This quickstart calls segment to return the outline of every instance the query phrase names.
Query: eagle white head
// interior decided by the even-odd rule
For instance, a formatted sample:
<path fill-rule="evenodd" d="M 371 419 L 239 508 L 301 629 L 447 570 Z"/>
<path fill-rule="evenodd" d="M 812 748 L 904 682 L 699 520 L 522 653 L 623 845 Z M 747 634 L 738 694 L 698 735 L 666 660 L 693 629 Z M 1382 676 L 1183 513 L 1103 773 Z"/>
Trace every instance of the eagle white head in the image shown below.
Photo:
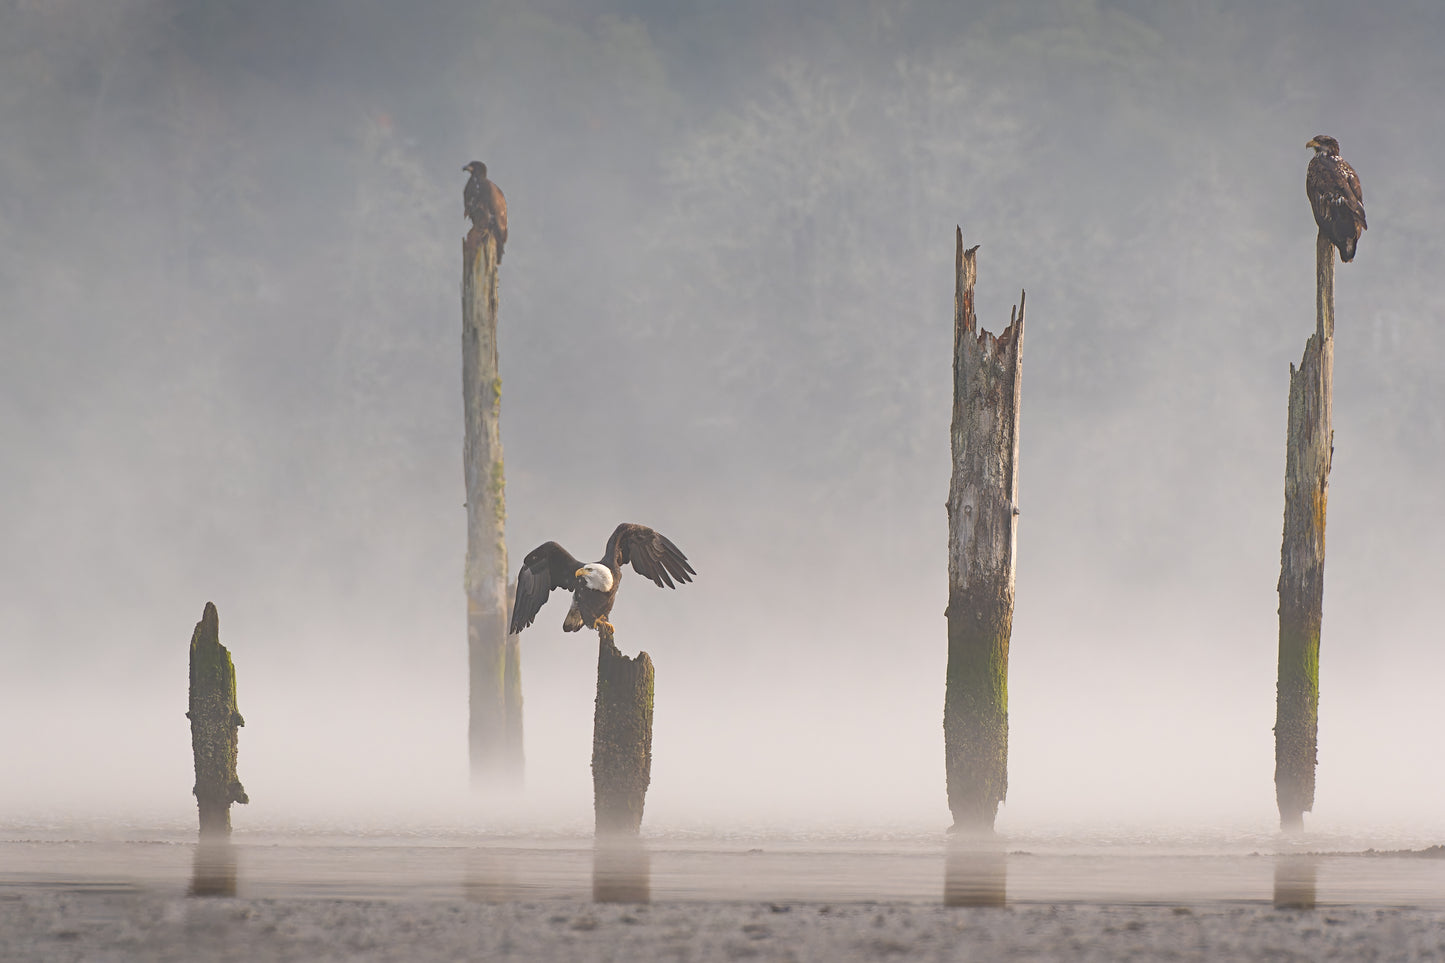
<path fill-rule="evenodd" d="M 605 566 L 598 563 L 588 563 L 577 570 L 575 574 L 577 578 L 581 579 L 586 587 L 599 592 L 607 592 L 612 589 L 614 582 L 613 573 Z"/>

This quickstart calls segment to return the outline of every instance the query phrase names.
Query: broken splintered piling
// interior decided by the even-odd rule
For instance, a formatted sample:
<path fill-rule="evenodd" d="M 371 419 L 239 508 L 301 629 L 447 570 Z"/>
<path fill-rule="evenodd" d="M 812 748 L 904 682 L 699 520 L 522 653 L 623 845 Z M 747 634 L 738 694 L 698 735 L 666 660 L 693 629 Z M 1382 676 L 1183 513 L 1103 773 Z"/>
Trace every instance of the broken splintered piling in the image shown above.
<path fill-rule="evenodd" d="M 964 251 L 960 230 L 956 238 L 956 285 L 952 470 L 948 503 L 949 549 L 948 651 L 944 721 L 947 793 L 955 830 L 991 832 L 997 811 L 1007 792 L 1007 666 L 1013 614 L 1017 520 L 1018 446 L 1024 306 L 1023 295 L 1008 327 L 998 337 L 978 329 L 974 308 L 977 247 Z"/>
<path fill-rule="evenodd" d="M 1316 776 L 1319 686 L 1319 662 L 1328 481 L 1333 455 L 1332 408 L 1333 339 L 1334 324 L 1333 279 L 1334 248 L 1321 232 L 1317 240 L 1317 331 L 1309 338 L 1298 370 L 1291 364 L 1287 438 L 1284 523 L 1279 583 L 1279 629 L 1275 782 L 1281 829 L 1296 832 L 1303 828 L 1303 813 L 1313 809 Z"/>
<path fill-rule="evenodd" d="M 631 659 L 616 648 L 612 629 L 603 623 L 598 625 L 599 649 L 592 764 L 596 829 L 598 835 L 610 834 L 635 835 L 639 832 L 650 774 L 654 692 L 654 666 L 646 651 Z"/>
<path fill-rule="evenodd" d="M 195 627 L 190 644 L 189 708 L 196 779 L 193 791 L 198 801 L 200 833 L 203 838 L 227 837 L 231 831 L 230 808 L 232 802 L 246 804 L 249 800 L 236 772 L 238 728 L 245 723 L 237 709 L 235 672 L 229 651 L 219 643 L 218 615 L 214 604 L 207 602 L 202 619 Z"/>

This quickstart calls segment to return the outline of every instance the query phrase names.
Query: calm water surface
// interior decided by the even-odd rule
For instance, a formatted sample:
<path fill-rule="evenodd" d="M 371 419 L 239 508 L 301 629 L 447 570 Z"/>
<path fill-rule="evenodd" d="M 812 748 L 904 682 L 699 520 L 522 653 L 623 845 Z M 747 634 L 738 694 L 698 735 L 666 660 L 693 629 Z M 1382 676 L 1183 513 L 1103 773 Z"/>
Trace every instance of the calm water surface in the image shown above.
<path fill-rule="evenodd" d="M 640 844 L 598 847 L 590 838 L 421 833 L 404 836 L 368 836 L 319 833 L 237 833 L 229 846 L 202 851 L 186 833 L 131 830 L 115 838 L 68 838 L 62 829 L 0 826 L 0 890 L 34 887 L 272 898 L 667 901 L 900 902 L 996 905 L 1023 903 L 1164 904 L 1259 902 L 1285 907 L 1356 905 L 1445 909 L 1445 849 L 1353 838 L 1202 835 L 1022 835 L 970 842 L 937 835 L 708 837 L 677 834 L 645 836 Z"/>

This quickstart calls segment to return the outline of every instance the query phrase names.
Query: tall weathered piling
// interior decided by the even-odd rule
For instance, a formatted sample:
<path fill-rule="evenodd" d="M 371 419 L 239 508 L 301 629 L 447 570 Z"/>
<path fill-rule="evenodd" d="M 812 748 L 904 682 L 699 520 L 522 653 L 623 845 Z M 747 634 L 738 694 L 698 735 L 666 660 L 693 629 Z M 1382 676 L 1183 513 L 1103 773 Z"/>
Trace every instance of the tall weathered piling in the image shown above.
<path fill-rule="evenodd" d="M 948 502 L 949 548 L 948 654 L 944 724 L 948 800 L 956 830 L 990 831 L 1007 789 L 1007 665 L 1014 604 L 1021 365 L 1024 313 L 1023 294 L 1007 328 L 998 337 L 978 329 L 974 308 L 977 246 L 964 251 L 960 229 L 956 237 L 956 280 L 953 411 L 951 432 L 952 472 Z"/>
<path fill-rule="evenodd" d="M 616 648 L 613 632 L 604 622 L 598 625 L 599 650 L 592 764 L 596 829 L 597 834 L 635 834 L 639 832 L 650 776 L 654 693 L 654 666 L 646 651 L 630 659 Z"/>
<path fill-rule="evenodd" d="M 1317 239 L 1316 331 L 1307 342 L 1299 369 L 1291 365 L 1287 438 L 1284 523 L 1279 583 L 1279 641 L 1276 726 L 1276 792 L 1282 830 L 1297 831 L 1303 828 L 1303 813 L 1313 809 L 1316 773 L 1319 685 L 1319 662 L 1328 481 L 1332 459 L 1332 388 L 1334 313 L 1333 290 L 1334 247 L 1321 232 Z"/>
<path fill-rule="evenodd" d="M 464 581 L 466 595 L 469 668 L 469 758 L 473 782 L 494 785 L 517 785 L 523 773 L 520 662 L 516 636 L 508 636 L 505 483 L 499 421 L 501 392 L 497 344 L 498 285 L 497 239 L 489 232 L 473 227 L 463 241 L 462 309 L 463 387 L 465 429 L 463 458 L 467 501 L 467 554 Z"/>
<path fill-rule="evenodd" d="M 235 672 L 230 653 L 219 641 L 218 616 L 215 606 L 208 601 L 191 637 L 189 657 L 189 704 L 186 716 L 190 720 L 196 780 L 193 791 L 198 803 L 200 831 L 202 838 L 226 837 L 231 832 L 230 807 L 232 803 L 248 803 L 248 797 L 237 775 L 238 728 L 245 723 L 237 709 Z"/>

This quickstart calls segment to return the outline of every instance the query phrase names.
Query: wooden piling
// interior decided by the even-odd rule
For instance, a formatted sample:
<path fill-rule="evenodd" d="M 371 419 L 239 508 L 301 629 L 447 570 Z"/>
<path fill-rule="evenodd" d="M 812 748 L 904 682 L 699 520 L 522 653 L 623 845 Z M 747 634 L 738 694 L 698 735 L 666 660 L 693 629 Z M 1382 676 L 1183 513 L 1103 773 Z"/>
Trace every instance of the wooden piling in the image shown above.
<path fill-rule="evenodd" d="M 1291 365 L 1288 416 L 1284 522 L 1279 583 L 1279 637 L 1275 782 L 1281 829 L 1296 832 L 1303 828 L 1303 813 L 1313 809 L 1316 773 L 1319 687 L 1319 662 L 1328 481 L 1333 454 L 1332 395 L 1334 311 L 1333 290 L 1334 247 L 1321 233 L 1317 238 L 1317 331 L 1308 339 L 1299 369 Z"/>
<path fill-rule="evenodd" d="M 635 835 L 639 832 L 650 775 L 654 694 L 654 666 L 646 651 L 633 658 L 624 656 L 616 647 L 612 630 L 603 624 L 598 626 L 599 650 L 592 764 L 596 831 L 598 835 L 610 834 Z"/>
<path fill-rule="evenodd" d="M 466 596 L 469 668 L 469 754 L 473 783 L 513 787 L 521 783 L 523 773 L 520 653 L 516 638 L 508 636 L 507 554 L 505 542 L 505 480 L 499 421 L 501 392 L 497 344 L 498 283 L 497 241 L 490 233 L 473 227 L 463 240 L 462 329 L 465 437 L 463 457 L 467 502 L 467 553 L 464 582 Z"/>
<path fill-rule="evenodd" d="M 204 838 L 228 836 L 231 831 L 230 808 L 232 802 L 246 804 L 249 800 L 236 772 L 239 727 L 245 723 L 237 709 L 235 672 L 230 653 L 219 641 L 218 616 L 215 606 L 209 601 L 204 608 L 202 620 L 195 626 L 190 642 L 189 705 L 186 715 L 190 721 L 196 781 L 193 790 L 198 802 L 200 835 Z"/>
<path fill-rule="evenodd" d="M 953 409 L 951 433 L 952 473 L 948 502 L 949 548 L 948 654 L 944 724 L 948 800 L 956 831 L 990 831 L 1007 789 L 1007 665 L 1013 613 L 1017 522 L 1018 446 L 1024 306 L 1023 294 L 1007 328 L 998 337 L 978 329 L 974 306 L 977 246 L 964 251 L 960 229 L 956 236 L 956 282 Z"/>
<path fill-rule="evenodd" d="M 506 638 L 503 658 L 504 742 L 504 771 L 510 774 L 514 786 L 520 786 L 523 780 L 525 759 L 523 748 L 523 702 L 521 677 L 519 635 L 509 633 Z M 509 600 L 514 599 L 516 584 L 514 580 L 508 582 L 503 607 L 505 613 L 509 613 Z"/>

